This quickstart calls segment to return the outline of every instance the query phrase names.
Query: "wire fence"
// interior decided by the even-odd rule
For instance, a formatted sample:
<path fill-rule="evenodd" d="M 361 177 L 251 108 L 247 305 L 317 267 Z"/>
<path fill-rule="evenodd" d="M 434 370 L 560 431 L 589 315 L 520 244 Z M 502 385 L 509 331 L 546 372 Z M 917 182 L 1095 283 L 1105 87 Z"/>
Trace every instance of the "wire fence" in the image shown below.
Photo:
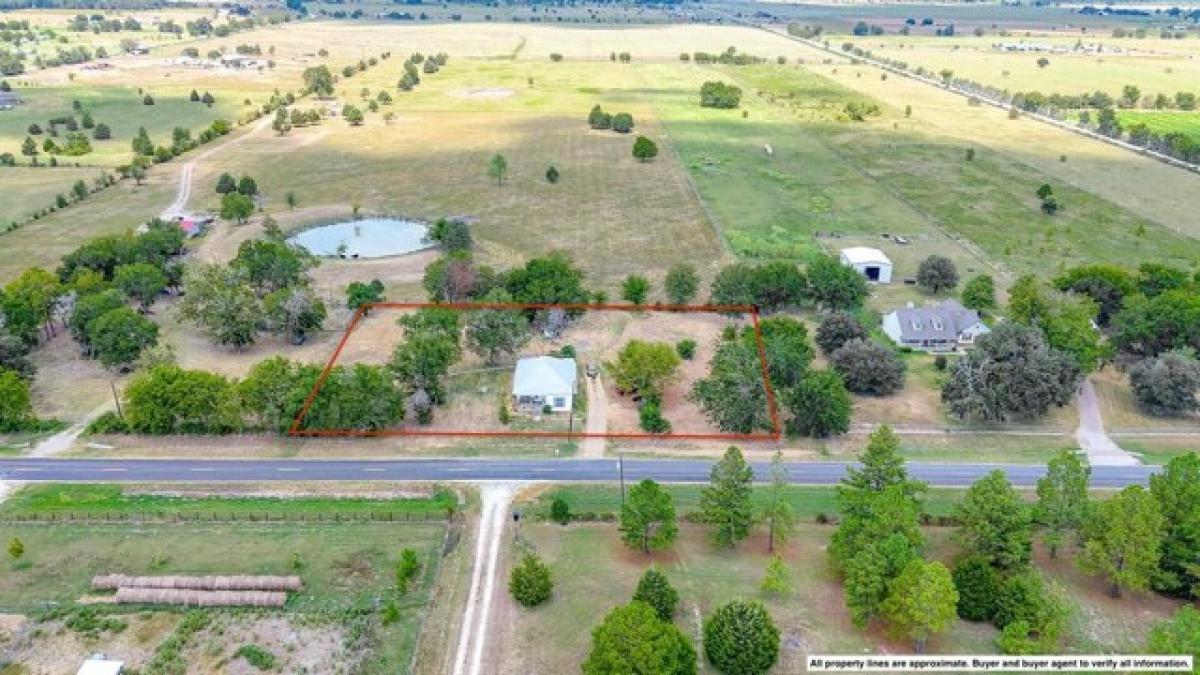
<path fill-rule="evenodd" d="M 314 524 L 343 523 L 446 523 L 452 518 L 446 512 L 421 512 L 369 511 L 356 513 L 334 512 L 280 512 L 247 510 L 242 511 L 140 512 L 87 512 L 83 513 L 71 512 L 19 513 L 0 515 L 0 524 L 117 524 L 124 523 L 147 524 L 196 523 L 270 523 L 293 524 L 310 523 Z"/>

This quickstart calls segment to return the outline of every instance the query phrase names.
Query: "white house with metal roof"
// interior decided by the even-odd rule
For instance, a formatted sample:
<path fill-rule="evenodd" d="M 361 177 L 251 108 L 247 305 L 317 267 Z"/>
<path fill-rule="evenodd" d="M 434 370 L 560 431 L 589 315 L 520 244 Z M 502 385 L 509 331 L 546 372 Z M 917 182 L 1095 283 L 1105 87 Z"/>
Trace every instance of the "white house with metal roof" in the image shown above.
<path fill-rule="evenodd" d="M 840 259 L 843 264 L 852 267 L 872 283 L 886 284 L 891 282 L 893 267 L 893 263 L 881 250 L 869 247 L 851 247 L 840 250 Z"/>
<path fill-rule="evenodd" d="M 967 309 L 955 300 L 949 299 L 930 307 L 914 307 L 910 302 L 908 307 L 892 311 L 883 317 L 882 329 L 897 345 L 930 352 L 941 352 L 954 351 L 961 347 L 972 345 L 979 336 L 991 331 L 982 321 L 977 312 Z"/>
<path fill-rule="evenodd" d="M 104 654 L 96 653 L 85 661 L 78 670 L 76 675 L 120 675 L 123 671 L 124 665 L 122 661 L 107 658 Z"/>
<path fill-rule="evenodd" d="M 515 409 L 540 413 L 548 405 L 553 412 L 570 412 L 573 408 L 573 397 L 576 393 L 577 371 L 575 359 L 541 356 L 518 359 L 514 373 L 512 391 L 512 401 Z"/>

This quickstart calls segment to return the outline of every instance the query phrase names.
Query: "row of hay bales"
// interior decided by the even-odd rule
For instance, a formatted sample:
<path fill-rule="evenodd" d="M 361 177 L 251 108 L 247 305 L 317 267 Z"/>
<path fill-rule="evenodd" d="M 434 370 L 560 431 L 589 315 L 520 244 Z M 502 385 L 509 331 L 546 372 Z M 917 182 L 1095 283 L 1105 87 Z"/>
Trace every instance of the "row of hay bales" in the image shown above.
<path fill-rule="evenodd" d="M 287 593 L 302 590 L 301 578 L 294 576 L 261 576 L 247 575 L 225 576 L 132 576 L 117 574 L 93 576 L 92 587 L 96 590 L 116 590 L 115 601 L 119 604 L 165 604 L 206 607 L 234 606 L 281 607 L 287 602 Z"/>
<path fill-rule="evenodd" d="M 301 577 L 295 576 L 244 575 L 220 576 L 132 576 L 119 574 L 95 575 L 92 580 L 92 588 L 96 590 L 112 590 L 123 588 L 182 589 L 213 591 L 287 591 L 296 592 L 302 589 Z"/>
<path fill-rule="evenodd" d="M 239 606 L 262 607 L 282 607 L 286 602 L 288 593 L 280 591 L 210 591 L 187 589 L 163 588 L 139 588 L 119 587 L 114 598 L 117 604 L 148 604 L 177 605 L 203 607 L 226 607 Z"/>

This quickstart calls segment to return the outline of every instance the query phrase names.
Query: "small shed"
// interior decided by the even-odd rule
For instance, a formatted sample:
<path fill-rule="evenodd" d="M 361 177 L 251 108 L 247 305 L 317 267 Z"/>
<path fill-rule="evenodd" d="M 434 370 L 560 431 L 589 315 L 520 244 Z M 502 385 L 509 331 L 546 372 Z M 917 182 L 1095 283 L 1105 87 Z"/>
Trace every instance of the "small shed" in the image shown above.
<path fill-rule="evenodd" d="M 93 655 L 84 662 L 78 670 L 76 675 L 120 675 L 123 671 L 123 661 L 109 659 L 102 654 L 97 653 Z"/>
<path fill-rule="evenodd" d="M 869 247 L 851 247 L 841 250 L 840 259 L 842 263 L 853 268 L 866 278 L 868 282 L 873 283 L 886 284 L 891 282 L 893 267 L 893 263 L 881 250 Z"/>
<path fill-rule="evenodd" d="M 546 356 L 522 358 L 518 361 L 514 373 L 512 392 L 512 401 L 515 409 L 531 412 L 540 412 L 548 405 L 553 412 L 570 412 L 573 408 L 573 397 L 576 391 L 577 369 L 575 360 L 571 358 L 558 358 Z"/>
<path fill-rule="evenodd" d="M 192 238 L 200 236 L 206 233 L 210 225 L 215 221 L 215 217 L 211 214 L 203 213 L 184 213 L 178 218 L 179 226 L 187 237 Z"/>

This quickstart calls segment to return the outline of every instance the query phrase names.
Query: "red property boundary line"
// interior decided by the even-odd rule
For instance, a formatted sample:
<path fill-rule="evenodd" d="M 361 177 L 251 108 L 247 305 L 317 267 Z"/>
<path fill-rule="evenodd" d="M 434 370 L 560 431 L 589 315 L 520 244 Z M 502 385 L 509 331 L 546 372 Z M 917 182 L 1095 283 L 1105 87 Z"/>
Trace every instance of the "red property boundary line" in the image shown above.
<path fill-rule="evenodd" d="M 352 318 L 334 352 L 317 379 L 287 433 L 291 437 L 341 437 L 345 438 L 408 437 L 525 437 L 575 439 L 593 438 L 647 440 L 775 441 L 782 437 L 782 428 L 775 395 L 771 383 L 757 306 L 748 305 L 660 305 L 563 303 L 423 303 L 375 302 L 361 305 Z M 756 433 L 673 433 L 657 434 L 645 432 L 513 431 L 507 430 L 485 431 L 412 429 L 407 428 L 371 430 L 337 429 L 301 429 L 304 420 L 362 318 L 374 309 L 420 309 L 425 308 L 452 309 L 464 311 L 483 309 L 541 310 L 555 308 L 570 311 L 600 311 L 750 314 L 765 388 L 772 431 Z"/>

